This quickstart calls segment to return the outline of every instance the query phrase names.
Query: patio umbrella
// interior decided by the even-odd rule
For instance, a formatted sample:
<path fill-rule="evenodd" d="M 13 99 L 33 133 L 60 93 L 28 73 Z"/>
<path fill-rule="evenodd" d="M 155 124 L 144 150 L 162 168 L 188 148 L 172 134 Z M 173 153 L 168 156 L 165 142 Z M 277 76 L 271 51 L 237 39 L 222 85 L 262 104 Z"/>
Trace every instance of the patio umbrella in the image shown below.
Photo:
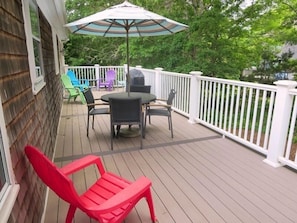
<path fill-rule="evenodd" d="M 102 11 L 78 20 L 64 25 L 69 28 L 71 32 L 81 34 L 96 35 L 106 37 L 126 37 L 126 42 L 127 66 L 128 70 L 126 78 L 127 78 L 128 93 L 130 93 L 130 81 L 129 68 L 130 64 L 129 53 L 129 37 L 138 37 L 151 36 L 168 35 L 187 29 L 187 25 L 177 22 L 147 10 L 141 7 L 132 4 L 126 1 L 121 4 L 110 7 Z"/>

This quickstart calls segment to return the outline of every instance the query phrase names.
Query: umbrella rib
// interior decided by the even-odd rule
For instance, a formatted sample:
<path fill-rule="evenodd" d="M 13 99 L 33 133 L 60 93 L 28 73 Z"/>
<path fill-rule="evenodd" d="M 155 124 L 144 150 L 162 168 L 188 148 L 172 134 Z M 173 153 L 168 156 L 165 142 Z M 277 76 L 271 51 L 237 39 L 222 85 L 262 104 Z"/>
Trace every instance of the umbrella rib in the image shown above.
<path fill-rule="evenodd" d="M 113 24 L 114 23 L 110 23 L 109 28 L 108 26 L 108 30 L 107 28 L 106 31 L 104 33 L 103 37 L 107 36 L 106 35 L 109 31 Z"/>
<path fill-rule="evenodd" d="M 171 33 L 173 33 L 173 31 L 172 31 L 166 27 L 164 26 L 160 23 L 155 20 L 151 20 L 166 30 Z"/>
<path fill-rule="evenodd" d="M 82 29 L 83 29 L 92 23 L 88 23 L 86 24 L 85 24 L 74 31 L 73 32 L 74 34 Z"/>

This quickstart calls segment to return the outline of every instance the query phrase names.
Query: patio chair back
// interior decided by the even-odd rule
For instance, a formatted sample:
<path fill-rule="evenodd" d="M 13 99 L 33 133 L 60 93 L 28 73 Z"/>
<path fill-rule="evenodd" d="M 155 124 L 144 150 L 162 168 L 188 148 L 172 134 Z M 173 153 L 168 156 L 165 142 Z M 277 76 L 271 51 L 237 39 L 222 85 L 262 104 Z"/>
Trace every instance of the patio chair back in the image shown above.
<path fill-rule="evenodd" d="M 173 89 L 171 89 L 171 90 L 168 97 L 167 101 L 167 105 L 170 105 L 171 106 L 175 97 L 176 93 L 177 92 Z"/>
<path fill-rule="evenodd" d="M 31 164 L 33 168 L 42 181 L 60 197 L 65 201 L 69 203 L 80 203 L 78 194 L 75 191 L 74 186 L 71 180 L 56 167 L 45 155 L 35 148 L 31 146 L 25 146 L 25 153 Z"/>
<path fill-rule="evenodd" d="M 61 74 L 61 79 L 63 86 L 68 93 L 68 103 L 72 97 L 73 99 L 74 97 L 74 102 L 76 99 L 78 95 L 80 97 L 83 104 L 87 103 L 86 102 L 83 94 L 79 88 L 78 87 L 74 87 L 68 75 L 64 74 L 62 76 Z"/>
<path fill-rule="evenodd" d="M 87 89 L 89 90 L 84 91 L 84 93 L 83 93 L 85 97 L 87 103 L 88 111 L 89 112 L 93 109 L 95 108 L 95 100 L 92 92 L 91 89 Z"/>
<path fill-rule="evenodd" d="M 171 132 L 171 136 L 173 139 L 173 128 L 171 110 L 172 112 L 172 104 L 176 94 L 176 91 L 173 89 L 171 89 L 167 100 L 160 100 L 159 98 L 159 101 L 166 101 L 166 104 L 158 104 L 160 103 L 154 104 L 150 104 L 147 106 L 146 107 L 146 112 L 144 128 L 146 127 L 147 117 L 148 115 L 149 117 L 149 122 L 151 125 L 151 116 L 166 116 L 168 119 L 168 123 L 169 129 Z M 158 99 L 157 100 L 158 102 Z"/>
<path fill-rule="evenodd" d="M 112 69 L 111 69 L 106 72 L 106 76 L 105 80 L 99 80 L 98 87 L 98 88 L 103 87 L 107 88 L 110 92 L 113 88 L 114 82 L 116 78 L 116 71 Z"/>
<path fill-rule="evenodd" d="M 75 87 L 79 87 L 81 91 L 83 91 L 88 88 L 89 88 L 89 81 L 86 79 L 81 80 L 81 81 L 77 78 L 75 74 L 72 70 L 68 70 L 67 73 L 67 74 L 69 77 L 73 86 Z"/>
<path fill-rule="evenodd" d="M 112 81 L 113 82 L 115 80 L 116 76 L 116 71 L 112 69 L 110 70 L 108 70 L 106 74 L 106 82 L 111 82 Z"/>
<path fill-rule="evenodd" d="M 140 129 L 141 141 L 141 147 L 142 149 L 143 127 L 143 120 L 142 103 L 141 98 L 109 98 L 110 112 L 111 135 L 111 149 L 113 149 L 113 137 L 115 136 L 115 132 L 114 128 L 115 124 L 118 127 L 122 125 L 139 125 Z M 118 133 L 120 130 L 120 128 L 118 128 Z"/>
<path fill-rule="evenodd" d="M 107 103 L 95 103 L 95 100 L 92 92 L 90 88 L 89 89 L 83 92 L 85 98 L 87 102 L 88 115 L 87 118 L 87 138 L 89 135 L 89 120 L 91 115 L 92 117 L 92 129 L 94 129 L 94 116 L 97 115 L 109 114 L 109 109 L 108 105 L 106 108 Z M 106 105 L 104 106 L 99 108 L 100 105 Z M 96 100 L 98 100 L 97 98 Z"/>
<path fill-rule="evenodd" d="M 151 86 L 149 85 L 131 85 L 130 88 L 130 92 L 137 92 L 150 93 L 151 89 Z"/>

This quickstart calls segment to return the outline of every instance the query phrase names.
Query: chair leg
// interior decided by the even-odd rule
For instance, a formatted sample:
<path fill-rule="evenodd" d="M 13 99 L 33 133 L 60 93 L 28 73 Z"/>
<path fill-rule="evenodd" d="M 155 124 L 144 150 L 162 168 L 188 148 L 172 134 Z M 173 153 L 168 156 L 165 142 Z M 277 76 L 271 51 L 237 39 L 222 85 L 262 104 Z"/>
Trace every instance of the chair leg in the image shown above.
<path fill-rule="evenodd" d="M 87 123 L 87 138 L 89 135 L 89 118 L 90 116 L 88 114 Z"/>
<path fill-rule="evenodd" d="M 72 205 L 69 206 L 71 207 L 69 207 L 66 219 L 66 223 L 72 223 L 72 221 L 74 216 L 75 210 L 76 212 L 76 207 Z"/>
<path fill-rule="evenodd" d="M 120 132 L 121 126 L 122 125 L 117 125 L 117 129 L 116 127 L 117 131 L 116 134 L 116 138 L 118 138 Z"/>
<path fill-rule="evenodd" d="M 145 121 L 144 118 L 145 118 L 144 115 L 146 114 L 142 113 L 142 138 L 145 138 L 145 126 L 146 128 L 144 121 Z"/>
<path fill-rule="evenodd" d="M 113 139 L 115 134 L 114 125 L 111 125 L 110 129 L 111 127 L 111 133 L 110 137 L 111 141 L 111 150 L 113 150 Z"/>
<path fill-rule="evenodd" d="M 172 121 L 172 117 L 170 114 L 169 118 L 170 116 L 170 126 L 171 134 L 171 138 L 173 138 L 173 126 Z"/>
<path fill-rule="evenodd" d="M 152 190 L 148 189 L 145 194 L 146 200 L 148 204 L 149 209 L 152 222 L 155 222 L 153 223 L 157 222 L 156 216 L 155 215 L 153 203 L 151 191 Z"/>
<path fill-rule="evenodd" d="M 143 124 L 140 124 L 140 141 L 141 139 L 140 145 L 140 149 L 144 148 L 143 147 Z"/>
<path fill-rule="evenodd" d="M 113 139 L 116 135 L 115 134 L 115 129 L 113 125 L 112 128 L 112 133 Z"/>
<path fill-rule="evenodd" d="M 94 114 L 93 116 L 92 119 L 93 117 L 92 122 L 92 129 L 94 129 Z"/>

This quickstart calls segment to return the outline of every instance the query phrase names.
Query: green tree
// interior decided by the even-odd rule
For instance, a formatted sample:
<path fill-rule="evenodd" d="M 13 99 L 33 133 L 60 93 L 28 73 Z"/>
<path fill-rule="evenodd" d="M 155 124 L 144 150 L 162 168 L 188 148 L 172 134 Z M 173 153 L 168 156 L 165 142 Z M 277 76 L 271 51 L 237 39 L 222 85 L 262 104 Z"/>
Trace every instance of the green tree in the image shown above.
<path fill-rule="evenodd" d="M 125 38 L 109 38 L 87 35 L 80 35 L 71 33 L 69 36 L 69 41 L 65 45 L 65 59 L 67 64 L 72 65 L 92 65 L 96 64 L 105 65 L 117 65 L 123 63 L 123 57 L 126 57 L 120 49 L 121 45 L 125 42 Z M 123 1 L 103 1 L 87 0 L 83 1 L 73 0 L 67 0 L 66 3 L 67 18 L 68 22 L 74 21 L 90 15 L 107 8 L 112 5 L 121 3 Z"/>
<path fill-rule="evenodd" d="M 267 55 L 275 60 L 280 51 L 280 47 L 285 43 L 297 43 L 295 23 L 296 17 L 297 0 L 258 0 L 247 8 L 242 7 L 243 1 L 229 0 L 225 1 L 217 0 L 135 0 L 131 2 L 149 10 L 188 25 L 190 29 L 173 35 L 153 37 L 130 38 L 130 62 L 132 66 L 141 65 L 146 68 L 162 67 L 166 70 L 187 73 L 193 70 L 202 71 L 204 75 L 218 77 L 237 79 L 242 79 L 242 70 L 254 66 L 260 68 L 266 59 Z M 66 47 L 66 62 L 71 65 L 92 64 L 98 63 L 102 65 L 118 65 L 126 63 L 126 43 L 125 38 L 109 38 L 71 34 Z M 87 0 L 83 2 L 76 0 L 67 0 L 66 4 L 69 22 L 86 16 L 102 10 L 112 5 L 121 3 L 123 1 L 103 1 Z M 291 57 L 286 64 L 293 66 L 294 62 Z"/>

